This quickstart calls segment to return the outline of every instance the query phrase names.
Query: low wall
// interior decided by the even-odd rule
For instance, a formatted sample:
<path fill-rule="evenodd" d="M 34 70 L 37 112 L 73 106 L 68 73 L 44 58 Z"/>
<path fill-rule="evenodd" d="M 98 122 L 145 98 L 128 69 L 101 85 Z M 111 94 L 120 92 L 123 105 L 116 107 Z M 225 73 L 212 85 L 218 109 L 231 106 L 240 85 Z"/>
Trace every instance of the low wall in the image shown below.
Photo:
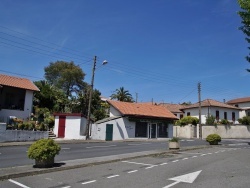
<path fill-rule="evenodd" d="M 196 138 L 196 126 L 192 125 L 188 125 L 184 126 L 173 126 L 173 135 L 174 137 L 187 138 Z"/>
<path fill-rule="evenodd" d="M 0 130 L 0 142 L 11 142 L 28 141 L 33 141 L 38 140 L 44 138 L 48 138 L 48 132 L 46 131 L 34 131 L 16 130 Z"/>
<path fill-rule="evenodd" d="M 214 126 L 206 125 L 204 126 L 203 124 L 202 129 L 202 137 L 205 138 L 210 134 L 218 134 L 222 137 L 220 138 L 250 138 L 250 125 L 220 125 Z"/>

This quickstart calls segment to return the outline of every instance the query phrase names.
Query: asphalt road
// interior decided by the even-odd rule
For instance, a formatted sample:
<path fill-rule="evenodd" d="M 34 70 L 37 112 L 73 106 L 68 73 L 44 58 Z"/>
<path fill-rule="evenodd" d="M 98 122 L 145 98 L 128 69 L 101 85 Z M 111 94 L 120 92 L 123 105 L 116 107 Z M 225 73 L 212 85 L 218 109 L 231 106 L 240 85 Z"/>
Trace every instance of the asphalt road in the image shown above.
<path fill-rule="evenodd" d="M 140 141 L 136 142 L 135 141 L 131 142 L 116 142 L 94 143 L 75 143 L 61 144 L 61 150 L 59 155 L 55 157 L 56 162 L 69 160 L 89 158 L 106 156 L 137 152 L 143 151 L 158 150 L 163 150 L 165 151 L 168 147 L 167 141 Z M 13 167 L 17 166 L 30 165 L 34 164 L 34 160 L 28 159 L 27 155 L 27 151 L 29 146 L 16 146 L 0 147 L 0 168 Z M 181 147 L 190 146 L 205 145 L 209 144 L 203 140 L 195 139 L 196 140 L 186 139 L 181 141 Z"/>
<path fill-rule="evenodd" d="M 48 188 L 80 188 L 84 187 L 91 188 L 100 188 L 104 187 L 115 188 L 119 187 L 122 188 L 185 188 L 209 188 L 213 187 L 220 188 L 244 188 L 249 187 L 249 174 L 250 166 L 249 162 L 250 146 L 246 144 L 234 144 L 236 145 L 225 146 L 196 150 L 192 150 L 184 152 L 180 152 L 173 155 L 163 155 L 151 157 L 140 158 L 127 161 L 123 161 L 105 164 L 82 168 L 44 174 L 40 175 L 11 179 L 0 182 L 0 187 L 16 188 L 20 187 L 27 188 L 31 187 Z"/>

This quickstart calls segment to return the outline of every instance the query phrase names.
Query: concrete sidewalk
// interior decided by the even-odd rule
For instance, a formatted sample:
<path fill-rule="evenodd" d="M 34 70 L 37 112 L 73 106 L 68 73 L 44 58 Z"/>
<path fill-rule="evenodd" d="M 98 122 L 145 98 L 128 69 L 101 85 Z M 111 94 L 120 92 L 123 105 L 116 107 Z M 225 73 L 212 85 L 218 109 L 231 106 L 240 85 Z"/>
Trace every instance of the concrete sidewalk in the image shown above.
<path fill-rule="evenodd" d="M 13 178 L 28 176 L 33 175 L 46 173 L 59 171 L 77 168 L 80 168 L 93 165 L 97 165 L 107 163 L 115 162 L 123 160 L 127 160 L 137 158 L 155 155 L 156 154 L 162 154 L 162 153 L 166 154 L 170 154 L 176 152 L 176 150 L 156 150 L 152 151 L 148 151 L 131 153 L 116 155 L 107 156 L 91 158 L 83 159 L 79 159 L 64 161 L 55 161 L 55 166 L 51 168 L 34 168 L 33 165 L 20 166 L 0 169 L 0 180 L 3 180 Z M 212 146 L 206 145 L 202 145 L 204 146 L 200 146 L 184 147 L 179 151 L 184 151 L 189 150 L 207 148 Z"/>

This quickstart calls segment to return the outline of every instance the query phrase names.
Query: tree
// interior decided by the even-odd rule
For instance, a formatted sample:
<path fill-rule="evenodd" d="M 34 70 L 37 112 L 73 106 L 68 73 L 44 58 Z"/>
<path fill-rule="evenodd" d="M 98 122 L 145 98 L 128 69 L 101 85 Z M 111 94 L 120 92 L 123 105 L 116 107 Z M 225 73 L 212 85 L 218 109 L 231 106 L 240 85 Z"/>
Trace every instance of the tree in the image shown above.
<path fill-rule="evenodd" d="M 246 36 L 246 38 L 245 38 L 249 44 L 250 42 L 250 0 L 238 0 L 238 2 L 242 10 L 243 11 L 239 11 L 238 13 L 242 20 L 241 23 L 244 25 L 240 27 L 238 28 L 243 31 L 243 32 Z M 246 59 L 250 64 L 250 53 L 247 57 L 246 55 Z M 250 72 L 250 69 L 247 69 L 248 72 Z M 250 47 L 248 47 L 249 48 L 250 50 Z"/>
<path fill-rule="evenodd" d="M 115 99 L 119 101 L 128 102 L 133 102 L 133 98 L 131 94 L 130 95 L 129 91 L 124 89 L 124 87 L 120 87 L 119 89 L 116 89 L 114 93 L 110 96 L 112 98 L 110 99 Z"/>
<path fill-rule="evenodd" d="M 49 84 L 53 85 L 54 86 L 63 90 L 67 97 L 71 97 L 73 93 L 80 91 L 83 87 L 84 83 L 83 81 L 85 76 L 85 74 L 80 67 L 74 64 L 74 62 L 56 61 L 55 63 L 51 62 L 50 65 L 44 68 L 45 72 L 45 77 Z"/>

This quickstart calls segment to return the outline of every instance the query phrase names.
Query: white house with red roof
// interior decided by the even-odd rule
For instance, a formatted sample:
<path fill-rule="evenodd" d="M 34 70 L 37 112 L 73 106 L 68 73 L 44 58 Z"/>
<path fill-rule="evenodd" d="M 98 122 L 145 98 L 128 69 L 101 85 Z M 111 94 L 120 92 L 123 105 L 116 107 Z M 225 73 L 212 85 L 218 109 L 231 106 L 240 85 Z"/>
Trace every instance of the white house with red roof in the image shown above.
<path fill-rule="evenodd" d="M 32 113 L 33 99 L 33 92 L 35 91 L 39 91 L 39 90 L 32 81 L 29 80 L 29 79 L 17 77 L 6 75 L 0 74 L 0 121 L 5 122 L 7 123 L 8 119 L 10 116 L 14 116 L 18 118 L 25 119 L 29 118 L 31 113 Z"/>
<path fill-rule="evenodd" d="M 110 117 L 99 121 L 92 125 L 91 134 L 91 139 L 102 140 L 113 140 L 136 139 L 145 139 L 168 138 L 173 137 L 173 120 L 177 120 L 176 116 L 167 109 L 165 107 L 147 103 L 135 103 L 115 101 L 111 100 L 106 100 L 110 106 Z"/>
<path fill-rule="evenodd" d="M 201 123 L 204 124 L 206 123 L 206 118 L 211 115 L 215 117 L 217 121 L 224 119 L 228 120 L 229 122 L 236 123 L 239 118 L 239 114 L 241 110 L 239 107 L 237 107 L 221 102 L 211 99 L 208 99 L 201 101 Z M 199 102 L 197 102 L 197 103 L 189 105 L 187 105 L 180 109 L 184 112 L 185 115 L 183 116 L 191 116 L 199 118 Z"/>
<path fill-rule="evenodd" d="M 236 107 L 240 108 L 243 110 L 240 113 L 239 117 L 242 118 L 245 116 L 250 116 L 250 97 L 245 97 L 241 98 L 238 98 L 227 101 L 227 104 L 232 105 Z"/>

